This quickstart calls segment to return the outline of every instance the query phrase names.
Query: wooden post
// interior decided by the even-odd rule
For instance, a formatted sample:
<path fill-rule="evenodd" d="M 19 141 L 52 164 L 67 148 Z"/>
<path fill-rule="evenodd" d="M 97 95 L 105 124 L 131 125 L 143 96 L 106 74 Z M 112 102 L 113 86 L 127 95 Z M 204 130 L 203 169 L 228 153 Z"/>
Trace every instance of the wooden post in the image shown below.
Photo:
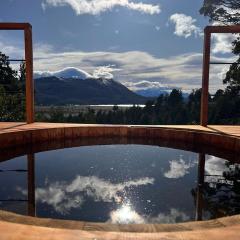
<path fill-rule="evenodd" d="M 31 216 L 35 216 L 36 214 L 35 197 L 35 159 L 34 154 L 29 154 L 27 155 L 28 165 L 28 215 Z"/>
<path fill-rule="evenodd" d="M 195 217 L 196 221 L 200 221 L 202 220 L 203 204 L 203 189 L 205 173 L 205 154 L 203 153 L 199 153 L 198 170 L 198 183 L 196 195 L 196 215 Z"/>
<path fill-rule="evenodd" d="M 200 122 L 202 126 L 207 126 L 208 124 L 208 108 L 209 88 L 209 81 L 210 63 L 210 59 L 211 39 L 211 33 L 208 26 L 207 28 L 206 26 L 204 33 L 204 45 L 203 60 L 203 64 L 202 83 L 202 88 L 201 107 L 201 118 Z"/>
<path fill-rule="evenodd" d="M 25 45 L 25 51 L 26 71 L 26 120 L 28 124 L 34 122 L 34 91 L 33 72 L 33 58 L 32 39 L 32 28 L 30 24 L 29 24 L 25 27 L 24 31 Z"/>

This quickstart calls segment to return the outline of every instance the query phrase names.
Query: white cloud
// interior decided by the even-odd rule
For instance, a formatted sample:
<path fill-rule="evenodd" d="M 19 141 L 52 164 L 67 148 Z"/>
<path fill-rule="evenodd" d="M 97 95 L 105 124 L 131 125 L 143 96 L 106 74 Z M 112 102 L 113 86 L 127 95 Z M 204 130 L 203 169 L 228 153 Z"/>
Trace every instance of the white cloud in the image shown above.
<path fill-rule="evenodd" d="M 78 78 L 84 80 L 88 78 L 94 78 L 94 77 L 85 71 L 82 70 L 78 68 L 72 67 L 68 67 L 57 71 L 35 71 L 34 74 L 34 78 L 37 79 L 37 78 L 53 76 L 65 78 Z"/>
<path fill-rule="evenodd" d="M 205 172 L 206 170 L 207 174 L 212 175 L 221 175 L 222 177 L 223 172 L 226 171 L 227 171 L 226 160 L 221 159 L 214 156 L 209 156 L 207 160 L 206 159 L 205 168 Z"/>
<path fill-rule="evenodd" d="M 124 7 L 128 9 L 138 11 L 142 13 L 151 14 L 149 15 L 157 14 L 161 12 L 160 6 L 156 5 L 139 2 L 128 0 L 47 0 L 43 1 L 42 6 L 44 10 L 49 6 L 55 7 L 64 6 L 69 6 L 74 10 L 77 15 L 85 14 L 89 14 L 96 15 L 104 12 L 109 11 L 116 7 Z"/>
<path fill-rule="evenodd" d="M 62 214 L 66 214 L 72 209 L 76 208 L 80 208 L 84 203 L 86 197 L 91 197 L 94 201 L 113 202 L 120 203 L 124 201 L 124 194 L 126 189 L 131 188 L 152 184 L 154 183 L 154 179 L 147 177 L 128 181 L 121 183 L 112 183 L 109 181 L 99 178 L 95 176 L 76 176 L 71 183 L 61 182 L 56 182 L 48 184 L 46 181 L 46 187 L 38 188 L 36 190 L 36 201 L 38 202 L 45 203 L 51 206 L 58 212 Z M 26 190 L 18 188 L 18 189 L 22 194 L 26 194 Z"/>
<path fill-rule="evenodd" d="M 111 65 L 111 68 L 104 68 L 99 70 L 110 70 L 110 74 L 114 74 L 114 79 L 121 82 L 137 82 L 147 80 L 153 82 L 158 81 L 165 85 L 182 87 L 193 88 L 197 85 L 200 87 L 201 83 L 201 72 L 202 54 L 196 53 L 192 53 L 166 58 L 157 58 L 148 53 L 139 51 L 121 52 L 64 52 L 60 52 L 56 53 L 52 51 L 40 51 L 36 50 L 35 52 L 34 67 L 35 71 L 44 71 L 48 70 L 53 71 L 57 71 L 66 67 L 66 65 L 82 69 L 93 75 L 93 72 L 101 66 L 107 66 Z"/>
<path fill-rule="evenodd" d="M 213 34 L 213 45 L 212 52 L 215 54 L 220 53 L 224 54 L 233 52 L 232 51 L 233 47 L 232 43 L 236 38 L 237 37 L 232 34 L 229 34 L 220 33 L 216 34 Z"/>
<path fill-rule="evenodd" d="M 163 174 L 167 178 L 171 178 L 175 179 L 183 177 L 187 174 L 189 173 L 189 169 L 194 167 L 197 163 L 197 161 L 196 160 L 187 162 L 182 159 L 182 157 L 181 155 L 179 160 L 174 160 L 170 161 L 170 170 L 169 170 Z"/>
<path fill-rule="evenodd" d="M 118 71 L 119 71 L 119 69 L 115 69 L 114 66 L 115 65 L 111 65 L 107 66 L 101 66 L 96 68 L 93 72 L 93 77 L 96 78 L 111 79 L 115 78 L 114 77 L 112 73 Z"/>
<path fill-rule="evenodd" d="M 108 66 L 104 66 L 96 67 L 96 69 L 94 70 L 92 75 L 85 71 L 76 67 L 67 67 L 60 70 L 54 71 L 34 71 L 34 79 L 35 79 L 43 77 L 47 77 L 54 76 L 62 78 L 76 78 L 84 80 L 88 78 L 93 78 L 98 79 L 96 78 L 109 79 L 113 79 L 114 77 L 112 73 L 115 72 L 120 71 L 120 69 L 113 68 L 115 67 L 110 65 Z"/>
<path fill-rule="evenodd" d="M 56 51 L 52 45 L 40 43 L 34 45 L 34 71 L 39 74 L 42 72 L 53 72 L 60 71 L 68 67 L 72 67 L 83 71 L 92 76 L 101 76 L 111 78 L 125 84 L 130 87 L 135 88 L 133 84 L 145 81 L 149 82 L 145 89 L 150 87 L 150 82 L 155 82 L 155 87 L 163 85 L 163 87 L 172 88 L 180 88 L 184 91 L 190 91 L 193 89 L 201 87 L 202 71 L 202 53 L 192 52 L 164 58 L 154 56 L 146 52 L 142 51 L 114 52 L 113 51 L 99 52 L 65 51 Z M 222 82 L 227 66 L 219 65 L 214 65 L 211 67 L 210 78 L 210 91 L 213 92 L 223 87 Z M 7 52 L 13 58 L 20 58 L 22 51 L 18 44 L 9 44 L 7 40 L 0 38 L 0 46 L 6 47 L 3 50 L 8 50 Z M 216 57 L 216 55 L 212 55 L 212 61 L 227 62 L 231 62 L 236 60 L 236 57 Z M 17 62 L 12 64 L 16 70 L 19 67 Z"/>
<path fill-rule="evenodd" d="M 128 83 L 135 83 L 143 81 L 158 82 L 168 87 L 178 87 L 186 91 L 191 91 L 192 89 L 201 87 L 202 71 L 202 53 L 188 53 L 165 58 L 160 58 L 143 51 L 115 52 L 84 52 L 78 51 L 72 52 L 68 51 L 64 52 L 55 52 L 52 50 L 41 51 L 39 47 L 35 52 L 34 67 L 35 71 L 59 71 L 59 70 L 69 66 L 81 69 L 93 75 L 96 69 L 99 73 L 104 72 L 112 74 L 115 80 L 125 84 Z M 222 70 L 227 66 L 217 65 L 211 66 L 210 81 L 210 91 L 214 91 L 221 87 L 222 87 Z M 212 61 L 234 61 L 234 58 L 224 57 L 217 57 L 213 55 L 212 57 Z"/>
<path fill-rule="evenodd" d="M 177 87 L 171 87 L 166 84 L 163 84 L 159 82 L 154 82 L 143 80 L 144 81 L 136 82 L 122 82 L 126 87 L 140 95 L 144 96 L 153 97 L 157 97 L 161 94 L 169 93 L 171 92 L 173 88 L 177 89 Z"/>
<path fill-rule="evenodd" d="M 62 214 L 66 214 L 72 209 L 76 208 L 80 208 L 84 202 L 84 200 L 83 196 L 77 194 L 70 197 L 70 194 L 67 194 L 65 189 L 64 188 L 65 186 L 60 183 L 57 182 L 48 186 L 47 188 L 37 188 L 36 191 L 36 201 L 38 202 L 45 203 L 51 206 L 55 209 L 55 211 L 60 213 Z"/>
<path fill-rule="evenodd" d="M 202 30 L 194 23 L 196 23 L 196 19 L 194 19 L 190 16 L 188 16 L 184 14 L 178 13 L 174 13 L 176 14 L 171 15 L 169 19 L 171 22 L 175 24 L 175 30 L 174 34 L 178 36 L 187 38 L 193 35 L 198 36 L 202 36 Z"/>
<path fill-rule="evenodd" d="M 229 33 L 216 33 L 212 34 L 212 48 L 211 50 L 213 54 L 217 54 L 219 53 L 223 54 L 227 54 L 232 52 L 233 46 L 232 44 L 235 39 L 236 41 L 236 35 Z M 224 25 L 220 22 L 216 22 L 216 21 L 211 24 L 214 26 L 222 26 Z"/>
<path fill-rule="evenodd" d="M 133 91 L 144 90 L 149 89 L 154 90 L 152 89 L 167 90 L 171 90 L 172 88 L 159 82 L 154 82 L 148 81 L 144 80 L 146 81 L 132 82 L 128 82 L 124 83 L 123 81 L 123 84 Z"/>
<path fill-rule="evenodd" d="M 23 40 L 20 44 L 20 42 L 16 43 L 11 41 L 10 40 L 5 38 L 4 36 L 0 35 L 0 51 L 8 56 L 12 59 L 24 59 L 24 49 Z"/>
<path fill-rule="evenodd" d="M 214 156 L 208 156 L 206 160 L 205 167 L 206 175 L 208 176 L 205 176 L 205 182 L 208 182 L 210 187 L 215 188 L 216 188 L 218 182 L 221 182 L 223 175 L 224 172 L 228 170 L 228 168 L 226 165 L 226 160 L 218 158 Z M 228 182 L 232 184 L 231 181 L 228 181 Z"/>

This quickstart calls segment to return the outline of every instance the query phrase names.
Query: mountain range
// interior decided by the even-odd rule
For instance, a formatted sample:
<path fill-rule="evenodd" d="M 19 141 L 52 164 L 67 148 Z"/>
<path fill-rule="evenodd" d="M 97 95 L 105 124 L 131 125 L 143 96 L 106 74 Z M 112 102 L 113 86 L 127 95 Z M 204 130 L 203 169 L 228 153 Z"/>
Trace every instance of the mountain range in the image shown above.
<path fill-rule="evenodd" d="M 78 69 L 72 68 L 67 68 L 61 71 L 51 72 L 37 72 L 34 74 L 35 82 L 35 87 L 36 103 L 39 105 L 55 105 L 78 104 L 141 104 L 145 103 L 148 99 L 133 92 L 126 87 L 120 83 L 113 80 L 114 79 L 96 78 L 93 77 L 87 73 Z"/>

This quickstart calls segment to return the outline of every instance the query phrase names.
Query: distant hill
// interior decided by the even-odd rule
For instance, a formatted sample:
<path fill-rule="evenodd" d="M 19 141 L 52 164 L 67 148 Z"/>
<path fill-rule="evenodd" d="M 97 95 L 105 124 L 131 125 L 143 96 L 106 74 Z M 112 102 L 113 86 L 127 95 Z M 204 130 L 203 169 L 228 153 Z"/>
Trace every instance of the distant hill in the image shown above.
<path fill-rule="evenodd" d="M 134 91 L 136 94 L 149 98 L 155 98 L 160 96 L 161 95 L 162 95 L 171 94 L 169 93 L 173 90 L 172 89 L 168 90 L 170 89 L 165 90 L 157 89 L 143 89 Z M 189 93 L 183 92 L 182 94 L 184 99 L 188 98 L 189 97 Z"/>
<path fill-rule="evenodd" d="M 141 89 L 139 90 L 133 91 L 139 95 L 146 97 L 159 97 L 157 96 L 162 95 L 169 94 L 169 90 L 152 89 Z"/>
<path fill-rule="evenodd" d="M 39 105 L 55 105 L 78 104 L 141 104 L 146 102 L 147 98 L 136 94 L 123 85 L 111 79 L 93 78 L 88 78 L 88 76 L 82 79 L 78 76 L 82 76 L 82 73 L 77 76 L 73 76 L 76 74 L 71 73 L 73 77 L 69 78 L 67 74 L 62 77 L 51 76 L 43 75 L 38 75 L 38 78 L 35 79 L 35 87 L 36 103 Z"/>

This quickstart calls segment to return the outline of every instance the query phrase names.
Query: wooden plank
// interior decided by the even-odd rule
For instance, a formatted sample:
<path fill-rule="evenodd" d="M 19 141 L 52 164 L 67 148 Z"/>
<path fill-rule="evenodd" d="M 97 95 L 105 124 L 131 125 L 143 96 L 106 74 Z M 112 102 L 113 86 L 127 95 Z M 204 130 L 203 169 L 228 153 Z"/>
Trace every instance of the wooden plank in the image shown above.
<path fill-rule="evenodd" d="M 209 132 L 226 134 L 230 135 L 239 136 L 240 138 L 240 126 L 233 126 L 213 125 L 209 125 L 206 127 L 204 127 L 200 125 L 112 125 L 108 124 L 102 125 L 104 124 L 82 124 L 60 123 L 46 123 L 36 122 L 32 124 L 28 124 L 19 122 L 0 122 L 0 133 L 13 132 L 29 130 L 36 130 L 56 128 L 70 128 L 77 127 L 75 128 L 82 127 L 86 128 L 89 127 L 110 127 L 114 128 L 116 127 L 120 128 L 123 127 L 144 128 L 142 127 L 151 128 L 158 128 L 175 129 L 184 130 Z"/>
<path fill-rule="evenodd" d="M 80 240 L 78 239 L 87 240 L 99 239 L 112 240 L 120 239 L 131 240 L 144 240 L 148 239 L 155 240 L 162 240 L 166 239 L 179 240 L 187 239 L 196 240 L 202 239 L 209 240 L 223 240 L 228 239 L 235 240 L 239 240 L 240 236 L 240 225 L 218 228 L 196 230 L 192 231 L 164 232 L 155 232 L 147 233 L 137 233 L 121 232 L 107 231 L 109 232 L 97 231 L 71 230 L 67 229 L 50 228 L 44 227 L 32 226 L 21 224 L 12 223 L 0 221 L 1 240 L 33 240 L 37 239 L 52 240 Z"/>

